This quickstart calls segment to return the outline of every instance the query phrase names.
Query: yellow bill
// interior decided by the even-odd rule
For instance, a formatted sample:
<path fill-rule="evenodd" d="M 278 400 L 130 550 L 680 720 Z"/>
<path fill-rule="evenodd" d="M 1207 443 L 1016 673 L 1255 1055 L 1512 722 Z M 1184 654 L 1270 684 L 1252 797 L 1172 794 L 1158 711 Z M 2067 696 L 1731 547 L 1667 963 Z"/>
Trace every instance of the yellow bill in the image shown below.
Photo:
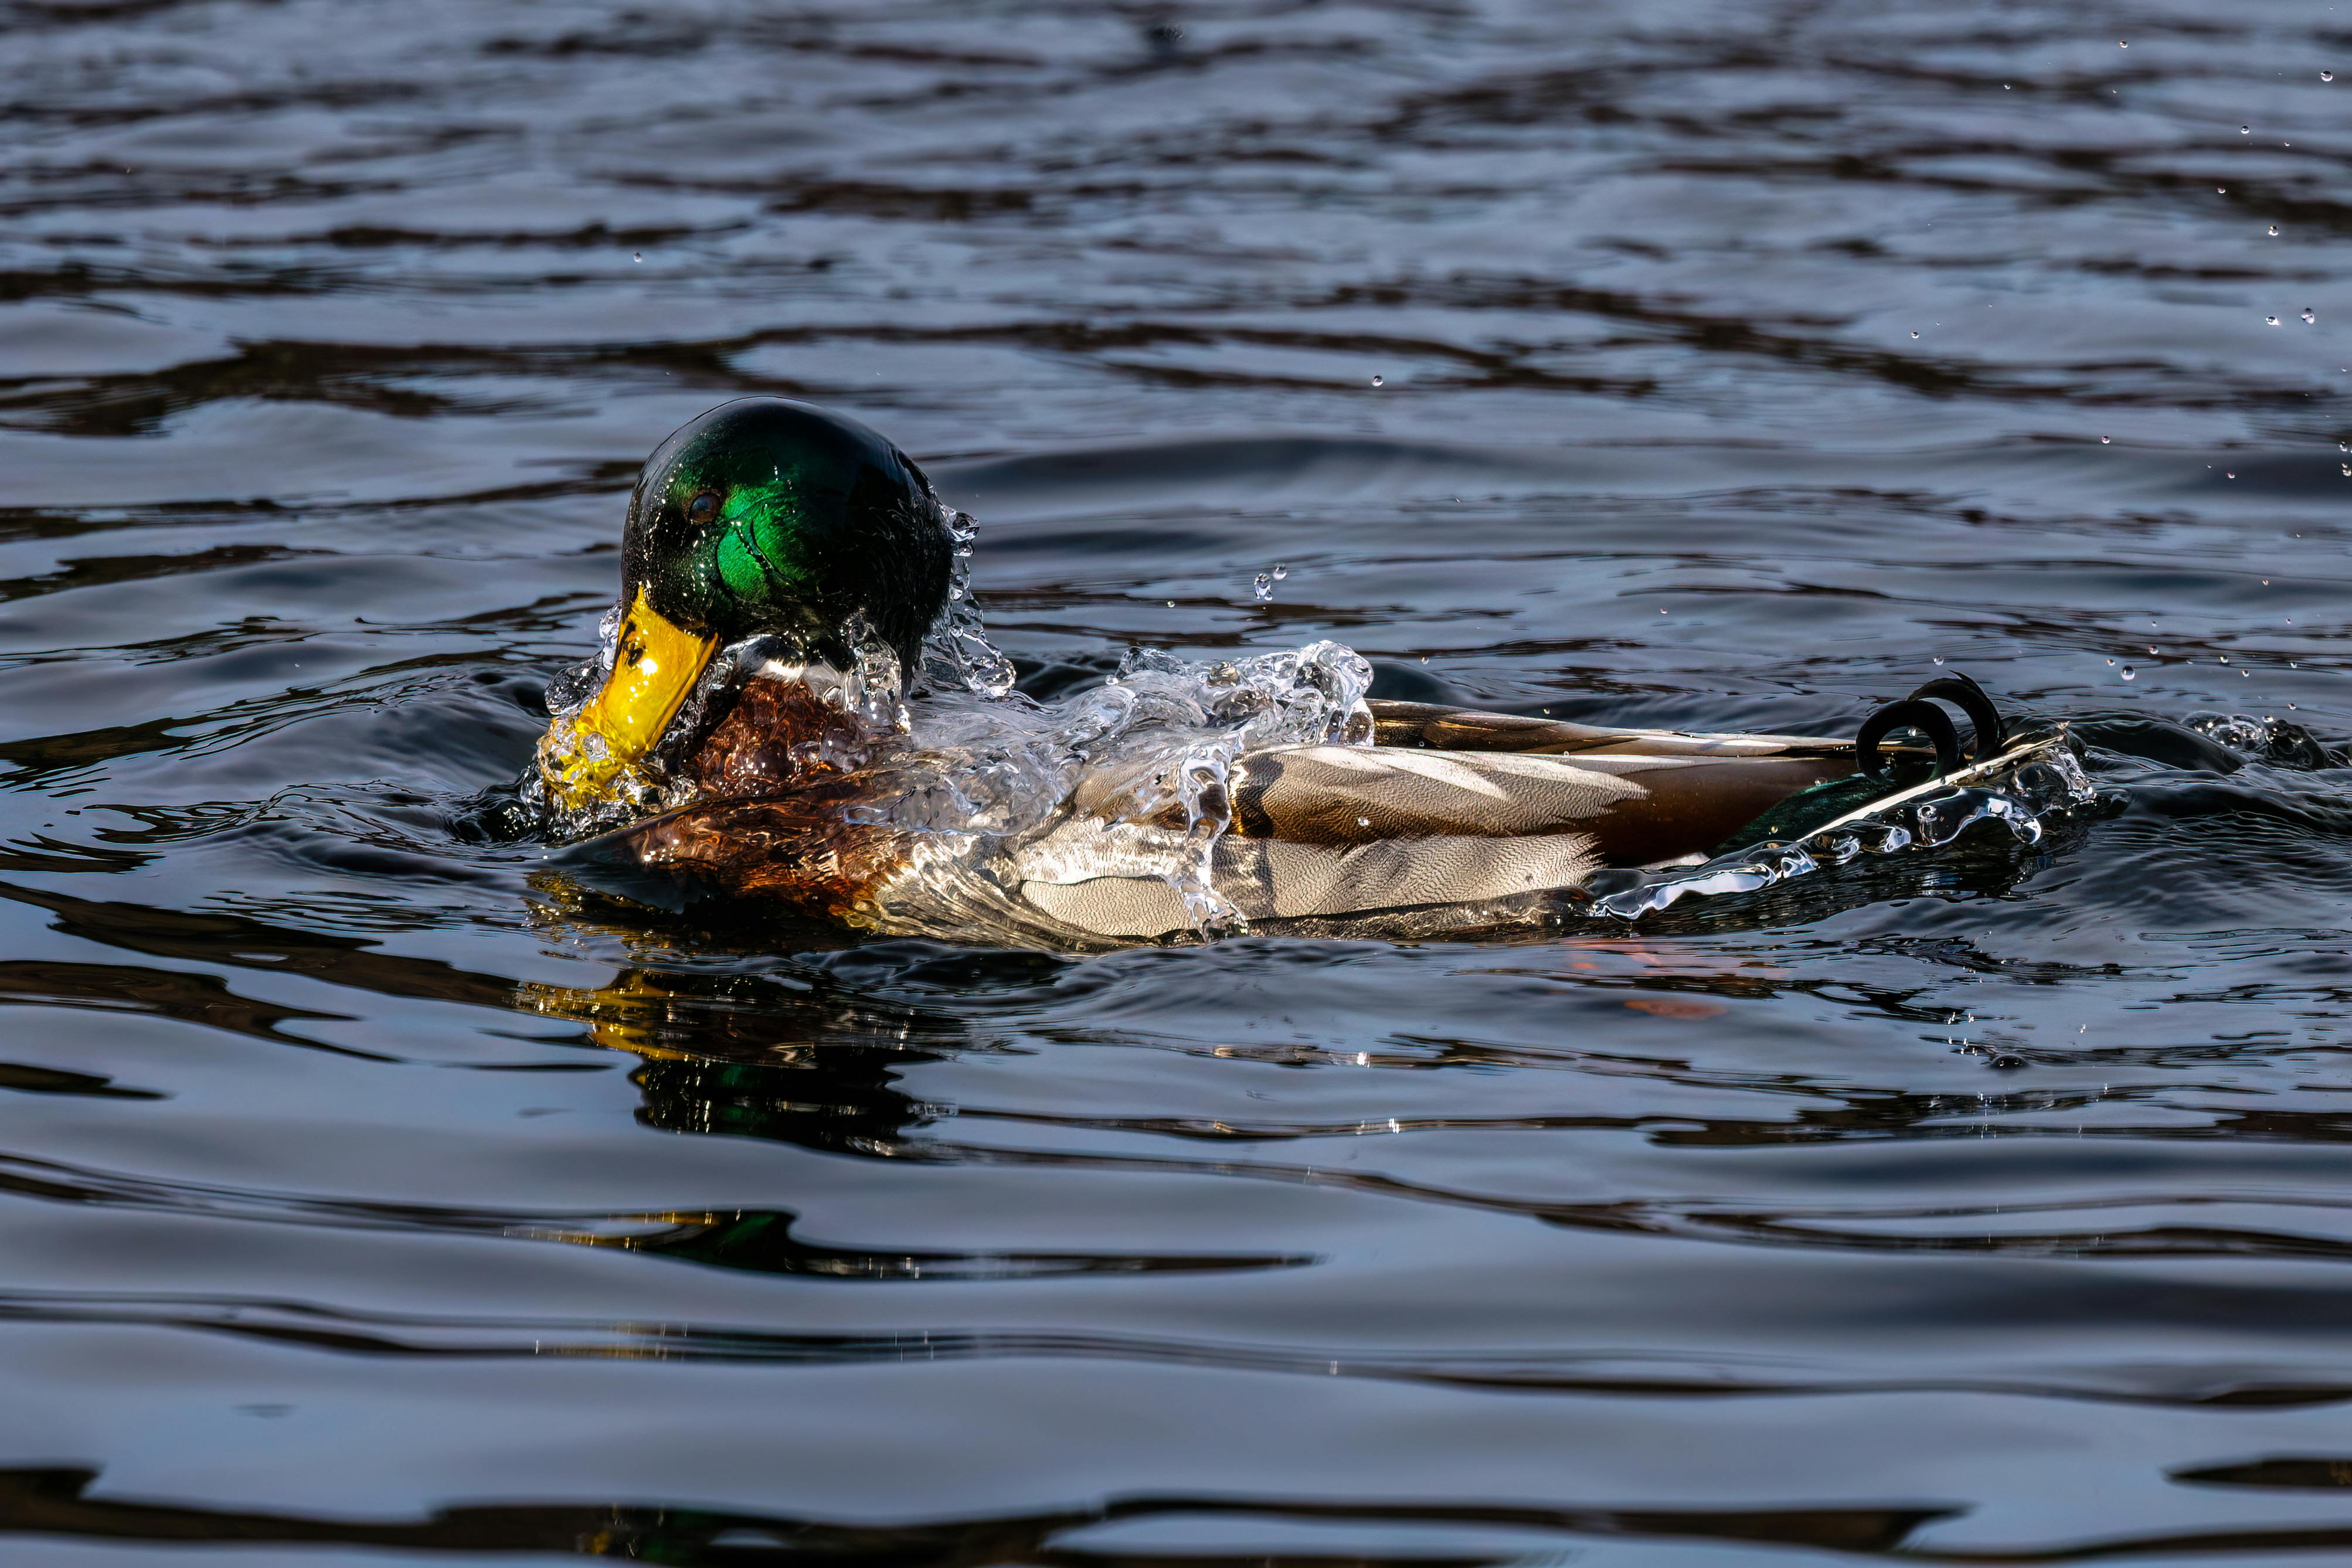
<path fill-rule="evenodd" d="M 641 587 L 620 628 L 613 668 L 601 690 L 568 721 L 559 721 L 541 741 L 537 761 L 542 777 L 562 807 L 577 810 L 606 797 L 616 780 L 635 768 L 662 737 L 717 651 L 717 639 L 687 632 L 657 613 Z"/>

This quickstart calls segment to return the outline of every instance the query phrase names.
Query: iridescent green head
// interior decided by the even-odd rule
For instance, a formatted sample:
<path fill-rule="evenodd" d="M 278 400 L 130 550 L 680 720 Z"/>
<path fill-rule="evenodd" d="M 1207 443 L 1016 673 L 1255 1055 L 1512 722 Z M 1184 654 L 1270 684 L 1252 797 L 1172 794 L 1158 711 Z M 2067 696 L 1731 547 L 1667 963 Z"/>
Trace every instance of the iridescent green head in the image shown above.
<path fill-rule="evenodd" d="M 947 520 L 920 469 L 877 433 L 847 418 L 789 400 L 756 397 L 723 404 L 672 434 L 648 458 L 632 497 L 624 534 L 622 617 L 611 668 L 601 688 L 581 709 L 557 720 L 540 745 L 539 769 L 558 800 L 574 806 L 604 799 L 651 754 L 719 649 L 755 634 L 797 634 L 828 657 L 846 657 L 849 623 L 858 615 L 896 651 L 903 672 L 914 671 L 923 638 L 948 601 L 955 547 Z"/>
<path fill-rule="evenodd" d="M 947 601 L 954 546 L 931 487 L 920 470 L 886 439 L 863 424 L 809 404 L 772 397 L 724 403 L 674 432 L 648 458 L 631 498 L 624 537 L 623 601 L 632 603 L 642 588 L 654 610 L 680 629 L 728 643 L 758 633 L 795 632 L 816 639 L 833 636 L 859 611 L 912 671 L 921 640 Z"/>

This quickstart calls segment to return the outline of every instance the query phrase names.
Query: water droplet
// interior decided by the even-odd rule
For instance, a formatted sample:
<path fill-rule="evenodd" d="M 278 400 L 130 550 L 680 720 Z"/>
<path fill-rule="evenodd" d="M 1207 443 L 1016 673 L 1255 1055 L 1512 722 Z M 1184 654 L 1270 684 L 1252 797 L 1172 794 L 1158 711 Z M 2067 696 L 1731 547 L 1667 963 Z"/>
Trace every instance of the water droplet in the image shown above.
<path fill-rule="evenodd" d="M 2217 193 L 2226 193 L 2226 187 L 2217 187 Z"/>
<path fill-rule="evenodd" d="M 2159 656 L 2159 651 L 2154 644 L 2148 647 L 2148 653 L 2150 656 Z"/>
<path fill-rule="evenodd" d="M 633 261 L 641 264 L 644 258 L 641 252 L 633 252 Z"/>
<path fill-rule="evenodd" d="M 2267 235 L 2273 237 L 2277 236 L 2280 231 L 2274 223 L 2267 226 Z"/>
<path fill-rule="evenodd" d="M 1934 657 L 1934 664 L 1938 666 L 1943 665 L 1946 662 L 1944 656 L 1938 655 Z"/>
<path fill-rule="evenodd" d="M 1276 563 L 1271 570 L 1271 574 L 1275 580 L 1279 581 L 1285 580 L 1287 575 L 1286 566 L 1281 563 Z"/>
<path fill-rule="evenodd" d="M 1370 379 L 1370 385 L 1377 388 L 1384 385 L 1384 377 L 1375 374 Z"/>
<path fill-rule="evenodd" d="M 1255 575 L 1253 585 L 1254 594 L 1256 600 L 1260 601 L 1270 601 L 1272 597 L 1274 579 L 1271 573 L 1263 571 Z"/>
<path fill-rule="evenodd" d="M 1917 340 L 1920 335 L 1918 331 L 1915 329 L 1910 332 L 1911 339 Z"/>
<path fill-rule="evenodd" d="M 2219 655 L 2219 662 L 2223 664 L 2228 664 L 2230 662 L 2229 656 L 2225 655 Z"/>
<path fill-rule="evenodd" d="M 2301 319 L 2306 324 L 2315 324 L 2315 312 L 2313 308 L 2305 307 L 2301 313 Z"/>
<path fill-rule="evenodd" d="M 1370 818 L 1363 816 L 1359 816 L 1356 820 L 1357 824 L 1360 828 L 1368 829 L 1370 825 Z"/>
<path fill-rule="evenodd" d="M 2266 315 L 2264 319 L 2266 325 L 2276 327 L 2281 325 L 2280 319 L 2274 315 Z"/>
<path fill-rule="evenodd" d="M 2225 477 L 2233 481 L 2236 476 L 2234 471 L 2225 471 Z"/>
<path fill-rule="evenodd" d="M 2250 126 L 2241 125 L 2241 135 L 2250 134 Z"/>
<path fill-rule="evenodd" d="M 2127 49 L 2129 46 L 2127 41 L 2119 40 L 2119 48 Z"/>
<path fill-rule="evenodd" d="M 2099 438 L 2101 444 L 2111 444 L 2111 437 L 2102 434 Z"/>
<path fill-rule="evenodd" d="M 2131 667 L 2127 665 L 2123 667 L 2119 673 L 2122 680 L 2128 682 L 2136 680 L 2136 671 Z"/>
<path fill-rule="evenodd" d="M 2109 657 L 2105 662 L 2109 667 L 2114 667 L 2117 662 L 2114 659 Z"/>

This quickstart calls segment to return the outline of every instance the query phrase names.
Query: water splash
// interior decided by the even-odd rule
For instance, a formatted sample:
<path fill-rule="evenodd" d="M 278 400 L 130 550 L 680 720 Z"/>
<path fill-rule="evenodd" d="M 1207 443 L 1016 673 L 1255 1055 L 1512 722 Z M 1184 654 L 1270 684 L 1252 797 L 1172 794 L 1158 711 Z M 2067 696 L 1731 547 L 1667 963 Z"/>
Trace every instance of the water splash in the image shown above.
<path fill-rule="evenodd" d="M 2096 804 L 2099 795 L 2062 732 L 2034 736 L 2002 757 L 1900 793 L 1790 842 L 1744 847 L 1693 866 L 1654 871 L 1603 873 L 1591 885 L 1589 913 L 1613 921 L 1634 922 L 1691 898 L 1750 894 L 1863 862 L 1945 848 L 1982 829 L 2000 831 L 2020 846 L 2040 845 L 2053 825 Z"/>
<path fill-rule="evenodd" d="M 953 543 L 948 607 L 926 642 L 919 666 L 917 688 L 919 692 L 962 691 L 994 697 L 1010 692 L 1015 681 L 1014 668 L 985 635 L 982 613 L 970 588 L 970 564 L 976 544 L 979 528 L 970 514 L 950 508 L 941 508 Z"/>
<path fill-rule="evenodd" d="M 2310 732 L 2300 725 L 2274 717 L 2231 712 L 2195 712 L 2184 717 L 2182 726 L 2212 740 L 2250 760 L 2306 770 L 2333 767 L 2337 760 Z"/>
<path fill-rule="evenodd" d="M 1337 642 L 1320 641 L 1298 648 L 1212 663 L 1184 661 L 1156 650 L 1132 649 L 1105 685 L 1046 704 L 1015 695 L 950 694 L 918 706 L 908 751 L 871 771 L 875 809 L 913 841 L 907 865 L 864 913 L 875 928 L 910 935 L 955 931 L 965 940 L 1063 946 L 1099 945 L 1099 934 L 1055 920 L 1022 891 L 1026 883 L 1066 884 L 1106 874 L 1164 883 L 1181 904 L 1186 924 L 1200 938 L 1244 932 L 1247 924 L 1214 883 L 1215 848 L 1232 824 L 1231 778 L 1243 753 L 1279 745 L 1370 743 L 1373 725 L 1364 697 L 1372 672 L 1361 656 Z"/>

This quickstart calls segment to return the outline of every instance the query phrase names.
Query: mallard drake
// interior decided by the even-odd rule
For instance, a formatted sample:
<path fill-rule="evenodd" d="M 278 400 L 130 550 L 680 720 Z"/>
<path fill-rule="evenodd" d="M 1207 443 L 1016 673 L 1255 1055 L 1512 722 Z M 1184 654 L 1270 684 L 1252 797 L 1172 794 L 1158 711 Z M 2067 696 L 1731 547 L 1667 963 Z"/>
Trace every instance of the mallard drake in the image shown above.
<path fill-rule="evenodd" d="M 980 647 L 961 580 L 968 538 L 914 461 L 865 424 L 803 402 L 758 397 L 725 403 L 680 428 L 653 451 L 631 496 L 624 534 L 621 595 L 601 659 L 553 689 L 533 788 L 559 822 L 596 831 L 570 859 L 687 896 L 720 895 L 874 928 L 1074 946 L 1162 939 L 1241 926 L 1423 934 L 1525 923 L 1534 911 L 1615 895 L 1738 851 L 1808 852 L 1906 802 L 2007 776 L 2035 760 L 2072 768 L 2060 731 L 2012 735 L 1973 682 L 1948 676 L 1879 711 L 1851 738 L 1609 727 L 1361 696 L 1368 669 L 1347 650 L 1318 643 L 1275 672 L 1317 698 L 1303 724 L 1230 727 L 1236 743 L 1218 753 L 1211 717 L 1138 761 L 1082 724 L 1045 798 L 1007 815 L 952 776 L 960 753 L 924 747 L 919 716 L 951 686 L 964 738 L 983 712 L 1036 733 L 1044 709 L 1005 691 L 1009 670 L 939 677 L 940 638 Z M 1198 678 L 1213 716 L 1214 689 L 1265 675 L 1224 664 Z M 1961 708 L 1974 730 L 1966 747 L 1938 701 Z"/>

